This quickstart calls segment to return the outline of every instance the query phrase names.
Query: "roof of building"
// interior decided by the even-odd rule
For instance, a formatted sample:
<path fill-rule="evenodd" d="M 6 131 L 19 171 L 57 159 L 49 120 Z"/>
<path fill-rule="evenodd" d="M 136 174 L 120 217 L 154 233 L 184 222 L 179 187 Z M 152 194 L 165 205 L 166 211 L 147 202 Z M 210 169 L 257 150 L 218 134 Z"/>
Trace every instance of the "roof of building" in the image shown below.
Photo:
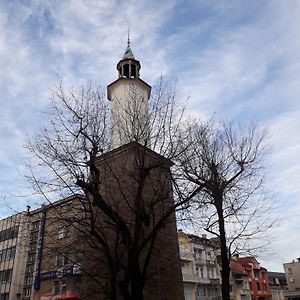
<path fill-rule="evenodd" d="M 132 141 L 117 148 L 113 149 L 110 151 L 101 155 L 95 159 L 100 162 L 102 160 L 113 157 L 123 152 L 134 150 L 140 151 L 140 153 L 145 153 L 160 160 L 161 162 L 167 166 L 171 167 L 174 163 L 169 159 L 161 155 L 147 147 L 135 141 Z"/>
<path fill-rule="evenodd" d="M 134 55 L 130 47 L 130 41 L 128 37 L 128 42 L 125 52 L 124 51 L 123 59 L 135 59 Z"/>
<path fill-rule="evenodd" d="M 230 262 L 230 266 L 231 270 L 237 273 L 244 274 L 245 274 L 245 268 L 242 264 L 237 261 L 232 259 Z"/>

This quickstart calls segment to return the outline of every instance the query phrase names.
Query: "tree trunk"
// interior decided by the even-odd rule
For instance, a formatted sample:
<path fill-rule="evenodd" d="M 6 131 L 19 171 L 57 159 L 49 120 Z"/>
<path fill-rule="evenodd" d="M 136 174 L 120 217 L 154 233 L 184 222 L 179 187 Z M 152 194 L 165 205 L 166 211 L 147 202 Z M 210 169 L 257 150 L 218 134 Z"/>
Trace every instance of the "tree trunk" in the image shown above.
<path fill-rule="evenodd" d="M 229 259 L 228 255 L 226 238 L 225 227 L 223 212 L 222 204 L 222 200 L 218 200 L 215 202 L 220 203 L 220 205 L 216 205 L 218 215 L 219 223 L 220 245 L 221 251 L 222 273 L 222 300 L 230 300 L 230 272 Z"/>

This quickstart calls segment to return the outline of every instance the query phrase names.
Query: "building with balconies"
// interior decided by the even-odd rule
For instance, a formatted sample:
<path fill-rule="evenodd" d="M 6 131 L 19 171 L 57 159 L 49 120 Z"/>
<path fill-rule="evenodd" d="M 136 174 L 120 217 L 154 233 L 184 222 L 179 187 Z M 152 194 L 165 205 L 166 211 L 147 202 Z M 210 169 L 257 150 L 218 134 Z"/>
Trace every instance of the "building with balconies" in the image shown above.
<path fill-rule="evenodd" d="M 194 235 L 184 233 L 180 230 L 178 236 L 179 241 L 180 253 L 184 288 L 185 300 L 214 300 L 221 299 L 220 282 L 220 274 L 217 267 L 217 259 L 214 251 L 215 247 L 205 235 L 201 237 Z"/>
<path fill-rule="evenodd" d="M 248 280 L 248 276 L 244 267 L 234 258 L 230 261 L 231 274 L 230 283 L 230 287 L 231 293 L 230 295 L 232 300 L 251 300 L 251 295 Z"/>
<path fill-rule="evenodd" d="M 251 294 L 251 299 L 254 300 L 266 300 L 271 299 L 271 295 L 269 286 L 268 273 L 266 269 L 260 266 L 259 262 L 253 257 L 235 257 L 236 261 L 242 265 L 248 277 L 248 281 Z"/>

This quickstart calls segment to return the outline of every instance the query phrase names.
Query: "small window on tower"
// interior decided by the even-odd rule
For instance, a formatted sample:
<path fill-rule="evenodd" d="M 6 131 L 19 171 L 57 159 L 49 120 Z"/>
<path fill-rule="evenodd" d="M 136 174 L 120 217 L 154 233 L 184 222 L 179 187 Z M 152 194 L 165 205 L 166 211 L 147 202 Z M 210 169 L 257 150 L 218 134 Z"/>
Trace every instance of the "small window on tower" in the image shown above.
<path fill-rule="evenodd" d="M 126 63 L 123 67 L 123 73 L 124 77 L 129 78 L 130 77 L 129 74 L 129 65 L 127 64 Z"/>
<path fill-rule="evenodd" d="M 136 67 L 137 66 L 133 65 L 131 67 L 131 77 L 135 78 L 136 76 Z"/>

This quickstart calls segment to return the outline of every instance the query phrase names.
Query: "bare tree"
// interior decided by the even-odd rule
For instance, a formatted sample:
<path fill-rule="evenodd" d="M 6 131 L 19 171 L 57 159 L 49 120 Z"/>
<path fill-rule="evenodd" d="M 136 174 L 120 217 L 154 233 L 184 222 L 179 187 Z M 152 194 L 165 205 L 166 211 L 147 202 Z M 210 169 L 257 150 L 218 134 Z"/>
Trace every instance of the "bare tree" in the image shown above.
<path fill-rule="evenodd" d="M 194 123 L 188 127 L 186 137 L 182 140 L 185 150 L 179 158 L 179 171 L 184 177 L 186 190 L 190 193 L 196 193 L 191 205 L 195 208 L 193 221 L 200 219 L 200 226 L 216 237 L 221 251 L 222 273 L 222 300 L 230 300 L 229 282 L 230 270 L 229 266 L 231 255 L 253 250 L 260 245 L 252 241 L 256 238 L 262 237 L 262 233 L 272 226 L 275 220 L 272 216 L 274 205 L 273 201 L 266 198 L 266 192 L 264 188 L 265 178 L 265 164 L 268 152 L 266 141 L 267 134 L 265 130 L 259 130 L 255 125 L 245 126 L 236 125 L 229 123 L 217 124 L 213 120 L 204 124 Z"/>
<path fill-rule="evenodd" d="M 76 206 L 81 211 L 69 215 L 60 214 L 61 221 L 71 225 L 85 236 L 87 244 L 95 249 L 91 262 L 99 261 L 106 270 L 105 281 L 96 274 L 97 268 L 85 270 L 98 285 L 99 289 L 111 299 L 117 299 L 121 294 L 124 299 L 143 300 L 147 283 L 155 278 L 161 283 L 170 279 L 152 275 L 158 271 L 152 269 L 150 261 L 157 260 L 160 255 L 159 248 L 164 242 L 177 249 L 168 259 L 170 268 L 178 256 L 177 237 L 175 222 L 175 211 L 182 208 L 197 191 L 187 197 L 173 199 L 172 190 L 171 159 L 177 157 L 182 149 L 177 146 L 179 127 L 184 112 L 176 107 L 174 91 L 161 81 L 151 97 L 145 125 L 148 130 L 140 130 L 142 137 L 135 131 L 127 138 L 131 143 L 110 152 L 110 138 L 111 134 L 110 111 L 103 93 L 89 85 L 77 91 L 66 93 L 60 85 L 53 95 L 50 110 L 50 121 L 35 138 L 28 142 L 27 147 L 32 157 L 28 165 L 30 171 L 27 177 L 36 191 L 44 196 L 51 203 L 56 196 L 63 197 L 72 195 L 77 198 Z M 167 291 L 152 289 L 151 293 L 159 293 L 157 299 Z M 58 254 L 62 252 L 56 244 L 56 250 Z M 70 242 L 74 250 L 76 242 Z M 133 105 L 133 114 L 137 111 Z M 134 114 L 131 119 L 135 122 Z M 66 244 L 60 246 L 65 249 Z"/>

